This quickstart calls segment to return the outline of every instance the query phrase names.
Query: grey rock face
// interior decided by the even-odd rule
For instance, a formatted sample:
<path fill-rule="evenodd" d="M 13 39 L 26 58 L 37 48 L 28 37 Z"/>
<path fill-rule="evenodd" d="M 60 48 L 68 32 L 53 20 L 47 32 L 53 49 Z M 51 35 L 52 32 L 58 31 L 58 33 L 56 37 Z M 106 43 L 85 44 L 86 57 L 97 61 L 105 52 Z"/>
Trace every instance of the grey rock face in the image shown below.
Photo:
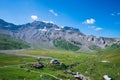
<path fill-rule="evenodd" d="M 89 48 L 89 46 L 93 46 L 94 45 L 99 47 L 103 49 L 104 48 L 109 45 L 113 44 L 114 43 L 120 43 L 120 39 L 110 38 L 98 37 L 90 35 L 91 36 L 85 35 L 78 30 L 80 29 L 76 29 L 71 27 L 64 26 L 66 27 L 62 28 L 56 25 L 51 23 L 47 23 L 39 21 L 35 21 L 31 23 L 29 23 L 22 25 L 15 25 L 11 23 L 8 23 L 3 20 L 0 19 L 0 34 L 5 34 L 10 35 L 16 38 L 21 39 L 31 44 L 32 47 L 41 48 L 55 48 L 54 44 L 53 43 L 54 40 L 57 39 L 63 39 L 70 42 L 71 43 L 80 47 L 81 47 L 80 49 L 84 51 L 92 51 Z"/>

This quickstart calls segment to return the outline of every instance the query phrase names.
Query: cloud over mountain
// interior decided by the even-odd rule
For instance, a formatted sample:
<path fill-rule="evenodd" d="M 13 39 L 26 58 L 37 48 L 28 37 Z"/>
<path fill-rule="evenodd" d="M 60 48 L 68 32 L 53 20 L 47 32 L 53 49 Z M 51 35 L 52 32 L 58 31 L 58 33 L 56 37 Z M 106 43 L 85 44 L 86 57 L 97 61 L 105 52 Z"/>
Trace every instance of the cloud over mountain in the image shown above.
<path fill-rule="evenodd" d="M 95 19 L 91 18 L 86 20 L 82 23 L 85 24 L 94 24 L 95 23 Z"/>
<path fill-rule="evenodd" d="M 32 15 L 31 18 L 33 20 L 37 20 L 38 18 L 38 16 L 34 15 Z"/>
<path fill-rule="evenodd" d="M 52 9 L 51 9 L 48 11 L 54 15 L 54 16 L 58 16 L 58 14 Z"/>

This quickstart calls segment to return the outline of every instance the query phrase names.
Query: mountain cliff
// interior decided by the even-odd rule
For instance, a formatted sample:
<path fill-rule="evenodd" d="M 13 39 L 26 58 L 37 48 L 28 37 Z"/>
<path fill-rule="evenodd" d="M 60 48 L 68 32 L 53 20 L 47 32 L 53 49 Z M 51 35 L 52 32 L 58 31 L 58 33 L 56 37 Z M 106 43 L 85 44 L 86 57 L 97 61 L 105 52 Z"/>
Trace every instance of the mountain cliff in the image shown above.
<path fill-rule="evenodd" d="M 34 21 L 34 22 L 21 25 L 17 25 L 10 23 L 7 22 L 1 19 L 0 20 L 0 34 L 5 34 L 9 35 L 18 39 L 24 40 L 25 41 L 31 45 L 31 47 L 36 48 L 44 48 L 57 49 L 61 49 L 77 51 L 92 51 L 107 48 L 105 47 L 109 46 L 113 44 L 117 44 L 120 43 L 120 39 L 114 38 L 97 37 L 92 35 L 86 35 L 80 32 L 79 29 L 78 29 L 71 27 L 66 26 L 62 27 L 60 27 L 55 24 L 51 23 L 47 23 L 40 21 Z"/>

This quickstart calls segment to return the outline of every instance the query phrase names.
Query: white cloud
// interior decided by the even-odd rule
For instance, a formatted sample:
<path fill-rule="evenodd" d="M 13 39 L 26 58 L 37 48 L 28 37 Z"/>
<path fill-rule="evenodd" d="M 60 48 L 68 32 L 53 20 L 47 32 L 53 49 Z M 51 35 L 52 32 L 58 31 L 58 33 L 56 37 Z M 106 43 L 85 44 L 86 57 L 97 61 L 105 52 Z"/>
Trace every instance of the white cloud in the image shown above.
<path fill-rule="evenodd" d="M 120 16 L 120 12 L 116 14 L 118 15 L 119 16 Z"/>
<path fill-rule="evenodd" d="M 84 24 L 94 24 L 95 23 L 95 19 L 91 18 L 89 19 L 87 19 L 87 20 L 82 23 Z"/>
<path fill-rule="evenodd" d="M 58 16 L 58 15 L 55 11 L 51 9 L 51 10 L 48 11 L 54 15 L 54 16 Z"/>
<path fill-rule="evenodd" d="M 88 26 L 89 29 L 94 29 L 92 30 L 99 31 L 103 29 L 104 28 L 93 26 Z"/>
<path fill-rule="evenodd" d="M 32 15 L 31 18 L 33 20 L 37 20 L 39 18 L 35 15 Z"/>
<path fill-rule="evenodd" d="M 104 28 L 97 27 L 96 26 L 95 31 L 99 31 L 103 29 Z"/>
<path fill-rule="evenodd" d="M 111 13 L 111 16 L 115 16 L 115 14 L 113 13 Z"/>
<path fill-rule="evenodd" d="M 120 12 L 115 12 L 113 13 L 109 14 L 112 16 L 120 16 Z"/>
<path fill-rule="evenodd" d="M 54 24 L 54 22 L 52 21 L 42 21 L 46 23 L 50 23 Z"/>

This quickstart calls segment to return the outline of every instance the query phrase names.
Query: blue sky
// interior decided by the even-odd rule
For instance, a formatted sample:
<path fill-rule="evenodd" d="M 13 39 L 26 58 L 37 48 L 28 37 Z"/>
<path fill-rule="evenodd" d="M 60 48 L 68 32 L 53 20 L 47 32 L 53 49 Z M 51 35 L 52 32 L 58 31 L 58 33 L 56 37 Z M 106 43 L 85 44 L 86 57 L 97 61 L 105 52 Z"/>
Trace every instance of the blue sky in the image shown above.
<path fill-rule="evenodd" d="M 115 37 L 120 38 L 120 0 L 1 0 L 0 3 L 0 18 L 6 20 L 4 21 L 10 22 L 16 24 L 23 24 L 34 21 L 33 20 L 33 18 L 42 21 L 46 21 L 53 22 L 58 25 L 61 26 L 68 26 L 72 27 L 79 28 L 82 33 L 89 35 L 101 36 L 108 37 Z M 30 17 L 32 16 L 32 18 Z"/>

